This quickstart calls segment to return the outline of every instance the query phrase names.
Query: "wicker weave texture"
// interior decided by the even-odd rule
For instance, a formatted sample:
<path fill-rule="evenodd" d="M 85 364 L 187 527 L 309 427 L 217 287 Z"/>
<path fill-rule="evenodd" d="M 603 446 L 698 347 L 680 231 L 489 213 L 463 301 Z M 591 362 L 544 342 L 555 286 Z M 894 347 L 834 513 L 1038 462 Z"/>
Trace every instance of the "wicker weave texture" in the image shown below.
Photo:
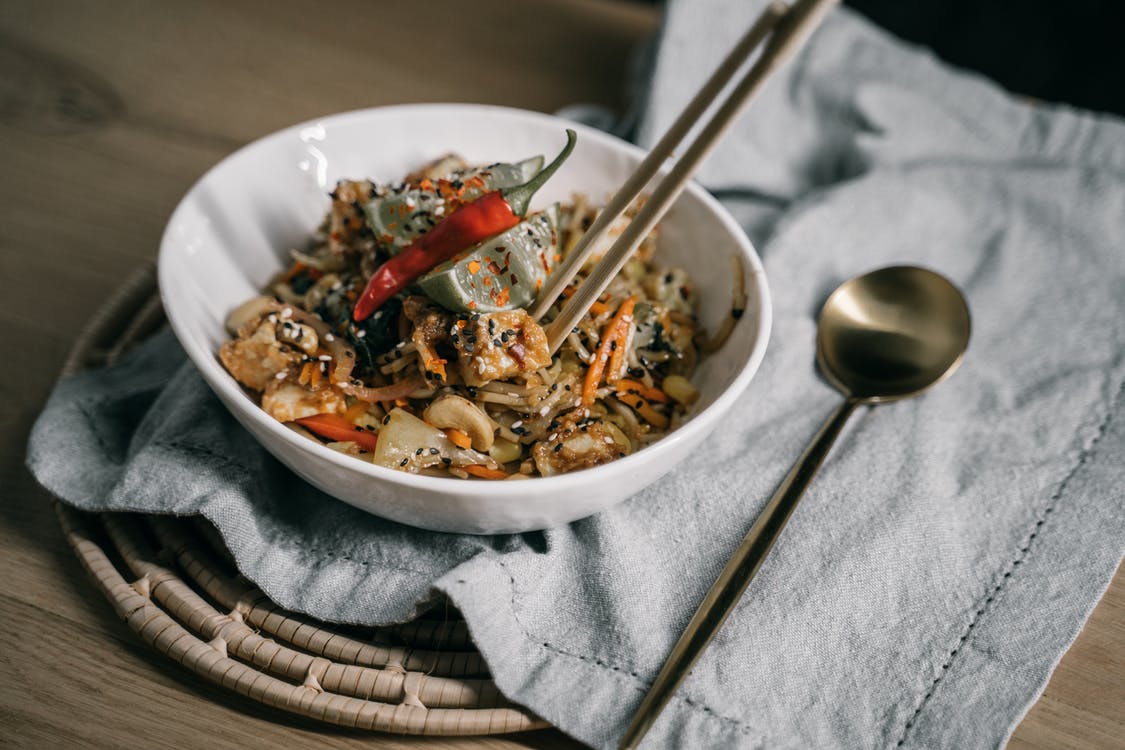
<path fill-rule="evenodd" d="M 463 620 L 427 619 L 363 634 L 282 610 L 236 572 L 216 533 L 193 519 L 119 514 L 88 515 L 57 503 L 58 515 L 68 541 L 86 570 L 118 614 L 141 639 L 174 662 L 224 688 L 264 704 L 325 722 L 384 732 L 430 735 L 482 735 L 524 731 L 548 726 L 545 722 L 504 698 L 490 679 L 481 657 L 472 646 Z M 164 322 L 151 267 L 136 271 L 92 318 L 68 357 L 63 375 L 111 363 Z"/>

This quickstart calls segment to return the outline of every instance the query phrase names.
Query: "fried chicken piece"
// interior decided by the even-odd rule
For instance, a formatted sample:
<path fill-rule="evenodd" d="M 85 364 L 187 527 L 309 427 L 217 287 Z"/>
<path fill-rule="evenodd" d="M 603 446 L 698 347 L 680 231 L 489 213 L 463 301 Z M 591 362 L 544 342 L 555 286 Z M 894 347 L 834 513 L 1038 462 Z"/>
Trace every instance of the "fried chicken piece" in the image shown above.
<path fill-rule="evenodd" d="M 477 387 L 494 380 L 509 378 L 518 374 L 531 372 L 550 365 L 551 360 L 546 333 L 523 309 L 472 315 L 458 331 L 453 343 L 459 352 L 459 369 L 465 384 Z"/>
<path fill-rule="evenodd" d="M 300 362 L 303 352 L 278 340 L 278 327 L 283 323 L 271 321 L 270 316 L 246 322 L 239 331 L 238 338 L 227 341 L 220 347 L 219 358 L 226 369 L 243 385 L 254 390 L 262 391 L 281 373 L 287 372 L 292 366 Z"/>
<path fill-rule="evenodd" d="M 585 418 L 586 410 L 579 409 L 571 412 L 561 420 L 558 428 L 548 439 L 537 442 L 532 449 L 531 454 L 539 473 L 545 477 L 604 464 L 627 454 L 630 448 L 621 432 L 605 422 Z"/>
<path fill-rule="evenodd" d="M 294 420 L 326 413 L 337 414 L 346 410 L 346 402 L 344 396 L 338 389 L 328 386 L 316 389 L 307 388 L 289 381 L 273 379 L 266 387 L 262 397 L 261 406 L 269 415 L 281 422 L 289 422 Z"/>
<path fill-rule="evenodd" d="M 419 296 L 410 296 L 405 299 L 403 305 L 403 314 L 414 326 L 411 339 L 417 349 L 424 375 L 431 372 L 445 381 L 447 377 L 446 365 L 450 358 L 456 355 L 450 333 L 454 317 L 439 307 L 433 305 L 427 298 Z"/>

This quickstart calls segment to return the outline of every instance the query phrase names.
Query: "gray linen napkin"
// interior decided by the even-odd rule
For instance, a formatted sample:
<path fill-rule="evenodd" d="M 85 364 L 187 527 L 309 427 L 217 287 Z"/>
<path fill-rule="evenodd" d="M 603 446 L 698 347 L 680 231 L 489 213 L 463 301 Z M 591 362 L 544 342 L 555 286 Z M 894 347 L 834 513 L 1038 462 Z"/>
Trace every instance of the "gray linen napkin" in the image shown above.
<path fill-rule="evenodd" d="M 1106 586 L 1125 549 L 1125 406 L 1125 125 L 1096 115 L 1017 103 L 984 80 L 951 70 L 845 11 L 834 12 L 802 55 L 775 79 L 701 175 L 747 225 L 762 252 L 775 298 L 775 327 L 766 362 L 720 435 L 662 482 L 612 510 L 557 530 L 502 537 L 462 537 L 418 531 L 368 516 L 296 482 L 237 426 L 203 385 L 168 334 L 153 339 L 121 366 L 60 382 L 32 435 L 27 463 L 46 487 L 77 507 L 204 514 L 218 526 L 244 572 L 281 605 L 343 622 L 385 623 L 408 618 L 440 590 L 460 608 L 501 689 L 576 738 L 610 748 L 703 594 L 805 442 L 839 398 L 813 371 L 814 316 L 827 293 L 846 277 L 887 264 L 916 263 L 938 269 L 966 290 L 974 316 L 974 338 L 964 366 L 950 381 L 921 398 L 858 413 L 751 589 L 648 737 L 648 747 L 990 747 L 1004 743 Z M 761 4 L 712 0 L 670 5 L 641 119 L 641 142 L 654 140 Z"/>

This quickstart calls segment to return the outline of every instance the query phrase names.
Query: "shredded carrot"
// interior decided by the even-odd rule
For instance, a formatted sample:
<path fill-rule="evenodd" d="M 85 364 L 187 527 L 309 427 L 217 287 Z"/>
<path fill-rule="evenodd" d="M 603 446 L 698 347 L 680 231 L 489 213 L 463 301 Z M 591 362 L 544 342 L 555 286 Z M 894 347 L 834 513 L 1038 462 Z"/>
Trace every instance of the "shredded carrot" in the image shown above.
<path fill-rule="evenodd" d="M 395 398 L 394 401 L 394 405 L 401 408 L 409 405 L 408 399 L 404 398 Z"/>
<path fill-rule="evenodd" d="M 311 377 L 311 373 L 314 368 L 313 362 L 304 363 L 298 378 L 298 383 L 302 385 L 308 384 Z"/>
<path fill-rule="evenodd" d="M 642 382 L 630 379 L 622 379 L 617 381 L 616 388 L 619 393 L 629 393 L 634 391 L 639 395 L 650 401 L 656 401 L 662 403 L 669 403 L 670 398 L 665 392 L 658 388 L 645 386 Z"/>
<path fill-rule="evenodd" d="M 299 424 L 325 439 L 336 442 L 354 442 L 361 448 L 368 451 L 374 451 L 377 444 L 377 435 L 352 424 L 339 415 L 333 414 L 320 414 L 295 420 Z"/>
<path fill-rule="evenodd" d="M 634 393 L 627 393 L 622 391 L 618 391 L 617 396 L 621 401 L 635 410 L 645 421 L 654 426 L 660 428 L 666 428 L 669 424 L 669 419 L 663 414 L 659 412 L 641 396 Z"/>
<path fill-rule="evenodd" d="M 599 315 L 603 313 L 608 312 L 611 308 L 603 302 L 599 301 L 594 301 L 589 308 L 595 315 Z M 571 285 L 564 288 L 560 295 L 565 299 L 569 299 L 577 292 L 577 286 Z"/>
<path fill-rule="evenodd" d="M 471 446 L 471 438 L 464 432 L 455 428 L 445 428 L 444 432 L 451 442 L 458 447 L 464 449 L 469 449 Z"/>
<path fill-rule="evenodd" d="M 476 464 L 474 465 L 466 465 L 461 468 L 467 473 L 480 478 L 495 480 L 506 479 L 508 475 L 503 470 L 493 469 L 483 465 Z"/>
<path fill-rule="evenodd" d="M 614 316 L 604 328 L 601 342 L 587 371 L 582 391 L 582 402 L 585 407 L 593 404 L 598 386 L 604 373 L 610 357 L 613 342 L 618 341 L 618 348 L 624 349 L 624 340 L 636 300 L 636 296 L 632 295 L 623 302 Z"/>
<path fill-rule="evenodd" d="M 474 260 L 467 263 L 467 268 L 471 274 L 475 274 L 479 272 L 481 265 L 478 261 Z"/>
<path fill-rule="evenodd" d="M 310 376 L 310 384 L 314 389 L 319 388 L 322 376 L 322 372 L 318 364 L 312 368 Z"/>
<path fill-rule="evenodd" d="M 633 329 L 631 316 L 624 319 L 620 325 L 615 345 L 611 345 L 611 355 L 605 373 L 605 379 L 607 384 L 613 385 L 625 375 L 627 370 L 626 351 L 631 341 Z"/>

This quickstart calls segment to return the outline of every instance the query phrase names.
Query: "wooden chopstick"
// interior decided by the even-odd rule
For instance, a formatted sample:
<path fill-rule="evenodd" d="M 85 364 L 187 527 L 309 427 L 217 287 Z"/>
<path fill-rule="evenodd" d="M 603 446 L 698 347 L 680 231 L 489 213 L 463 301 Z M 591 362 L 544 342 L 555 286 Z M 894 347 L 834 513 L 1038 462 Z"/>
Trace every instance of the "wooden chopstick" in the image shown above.
<path fill-rule="evenodd" d="M 800 45 L 836 0 L 798 0 L 790 7 L 778 2 L 769 5 L 614 197 L 542 290 L 531 313 L 538 320 L 582 267 L 598 238 L 632 203 L 695 124 L 711 106 L 732 77 L 763 40 L 770 36 L 762 53 L 731 91 L 670 171 L 654 189 L 648 200 L 554 319 L 545 329 L 552 356 L 566 337 L 685 188 L 691 177 L 771 73 Z"/>
<path fill-rule="evenodd" d="M 592 281 L 605 286 L 686 184 L 691 174 L 763 81 L 793 51 L 799 46 L 837 0 L 797 0 L 777 23 L 774 32 L 760 56 L 700 134 L 607 254 L 608 263 L 599 263 L 585 284 L 568 302 L 574 303 Z M 640 742 L 731 612 L 756 568 L 743 575 L 741 568 L 725 580 L 729 564 L 699 607 L 685 630 L 673 648 L 635 713 L 619 745 L 620 750 L 633 750 Z M 557 320 L 568 328 L 578 321 L 565 307 Z M 602 292 L 599 287 L 596 294 L 586 296 L 590 302 Z M 560 331 L 548 329 L 548 337 Z"/>
<path fill-rule="evenodd" d="M 765 9 L 761 15 L 694 96 L 677 118 L 599 214 L 562 263 L 550 277 L 540 293 L 530 315 L 538 322 L 585 263 L 595 246 L 597 240 L 640 194 L 674 150 L 709 107 L 786 11 L 785 3 L 775 1 Z"/>

